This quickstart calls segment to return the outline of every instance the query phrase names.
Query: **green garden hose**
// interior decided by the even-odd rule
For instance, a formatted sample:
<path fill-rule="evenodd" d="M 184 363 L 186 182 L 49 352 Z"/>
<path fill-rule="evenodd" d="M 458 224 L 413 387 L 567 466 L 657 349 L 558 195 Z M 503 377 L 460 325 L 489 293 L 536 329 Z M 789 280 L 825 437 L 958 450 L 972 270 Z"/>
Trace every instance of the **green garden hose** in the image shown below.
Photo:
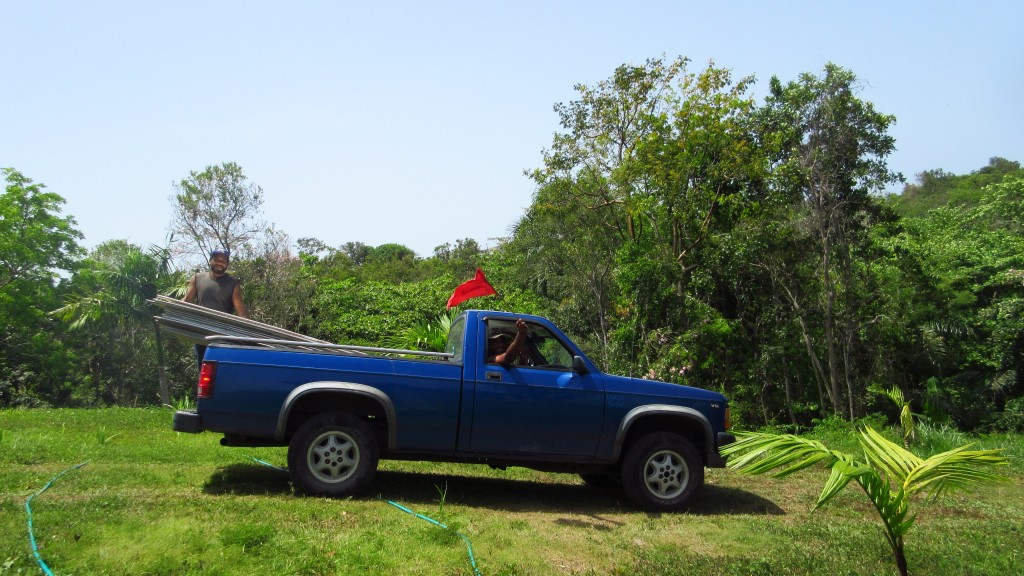
<path fill-rule="evenodd" d="M 31 507 L 31 503 L 32 499 L 46 491 L 55 482 L 65 474 L 73 470 L 78 469 L 86 465 L 89 461 L 86 461 L 61 472 L 44 485 L 41 489 L 27 498 L 25 505 L 27 516 L 28 529 L 30 542 L 33 553 L 36 560 L 43 572 L 48 576 L 54 576 L 53 572 L 42 558 L 40 554 L 34 534 L 33 523 L 33 517 Z"/>

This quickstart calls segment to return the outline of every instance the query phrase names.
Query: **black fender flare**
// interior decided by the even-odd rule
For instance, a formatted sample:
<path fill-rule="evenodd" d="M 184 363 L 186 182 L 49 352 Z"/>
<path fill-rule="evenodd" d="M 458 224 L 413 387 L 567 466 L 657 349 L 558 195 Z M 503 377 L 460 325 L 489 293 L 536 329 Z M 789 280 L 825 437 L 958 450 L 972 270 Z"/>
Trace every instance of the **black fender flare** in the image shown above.
<path fill-rule="evenodd" d="M 612 457 L 614 461 L 619 461 L 622 455 L 623 446 L 631 427 L 642 418 L 655 415 L 663 415 L 683 418 L 700 423 L 704 433 L 704 444 L 703 449 L 709 459 L 717 455 L 715 435 L 708 419 L 700 412 L 692 408 L 673 405 L 651 404 L 636 407 L 629 411 L 623 418 L 619 425 L 614 443 Z"/>
<path fill-rule="evenodd" d="M 376 388 L 362 384 L 346 382 L 328 381 L 318 381 L 301 385 L 292 390 L 282 404 L 278 417 L 275 435 L 276 440 L 284 440 L 286 432 L 286 426 L 293 407 L 299 399 L 310 394 L 323 392 L 356 395 L 369 398 L 379 403 L 382 407 L 386 415 L 388 428 L 387 439 L 389 450 L 393 450 L 396 444 L 397 434 L 397 417 L 393 402 L 387 394 Z"/>

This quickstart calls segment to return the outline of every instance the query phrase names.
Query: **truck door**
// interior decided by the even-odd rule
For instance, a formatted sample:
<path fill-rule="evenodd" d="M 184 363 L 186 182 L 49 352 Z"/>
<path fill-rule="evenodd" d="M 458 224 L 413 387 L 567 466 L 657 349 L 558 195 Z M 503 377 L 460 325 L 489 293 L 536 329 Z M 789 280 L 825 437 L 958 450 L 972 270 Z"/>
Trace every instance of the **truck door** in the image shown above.
<path fill-rule="evenodd" d="M 529 323 L 529 334 L 525 351 L 510 365 L 498 365 L 490 357 L 478 358 L 479 368 L 476 372 L 470 449 L 474 452 L 523 455 L 552 455 L 593 457 L 596 452 L 604 416 L 604 393 L 599 374 L 580 374 L 573 371 L 571 349 L 540 324 Z M 486 338 L 511 338 L 515 331 L 512 323 L 506 320 L 488 320 Z"/>

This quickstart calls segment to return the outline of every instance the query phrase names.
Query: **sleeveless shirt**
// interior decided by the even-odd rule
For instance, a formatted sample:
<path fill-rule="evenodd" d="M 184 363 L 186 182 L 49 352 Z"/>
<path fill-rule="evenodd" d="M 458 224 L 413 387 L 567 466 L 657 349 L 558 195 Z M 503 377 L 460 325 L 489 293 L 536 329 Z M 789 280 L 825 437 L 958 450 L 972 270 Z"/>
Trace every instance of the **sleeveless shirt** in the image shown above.
<path fill-rule="evenodd" d="M 197 302 L 200 306 L 228 313 L 234 312 L 233 295 L 235 288 L 239 283 L 238 279 L 226 273 L 219 278 L 213 278 L 209 272 L 195 274 L 195 283 L 197 294 Z"/>

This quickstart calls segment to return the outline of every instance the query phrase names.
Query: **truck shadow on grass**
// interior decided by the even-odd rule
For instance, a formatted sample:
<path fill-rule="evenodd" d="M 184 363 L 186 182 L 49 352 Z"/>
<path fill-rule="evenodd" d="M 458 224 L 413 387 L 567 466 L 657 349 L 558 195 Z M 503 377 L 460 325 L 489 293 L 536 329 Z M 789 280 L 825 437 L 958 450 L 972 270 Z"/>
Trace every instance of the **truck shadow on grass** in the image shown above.
<path fill-rule="evenodd" d="M 448 504 L 518 512 L 538 511 L 582 514 L 605 514 L 637 511 L 619 488 L 597 488 L 574 482 L 572 475 L 565 475 L 566 483 L 414 472 L 378 471 L 373 481 L 362 495 L 352 498 L 359 501 L 389 500 L 415 507 L 435 507 L 442 497 Z M 293 489 L 287 472 L 256 464 L 232 464 L 221 468 L 212 475 L 203 486 L 203 492 L 213 495 L 292 495 Z M 681 512 L 706 516 L 743 514 L 758 515 L 782 515 L 786 512 L 770 500 L 739 488 L 706 484 Z"/>

